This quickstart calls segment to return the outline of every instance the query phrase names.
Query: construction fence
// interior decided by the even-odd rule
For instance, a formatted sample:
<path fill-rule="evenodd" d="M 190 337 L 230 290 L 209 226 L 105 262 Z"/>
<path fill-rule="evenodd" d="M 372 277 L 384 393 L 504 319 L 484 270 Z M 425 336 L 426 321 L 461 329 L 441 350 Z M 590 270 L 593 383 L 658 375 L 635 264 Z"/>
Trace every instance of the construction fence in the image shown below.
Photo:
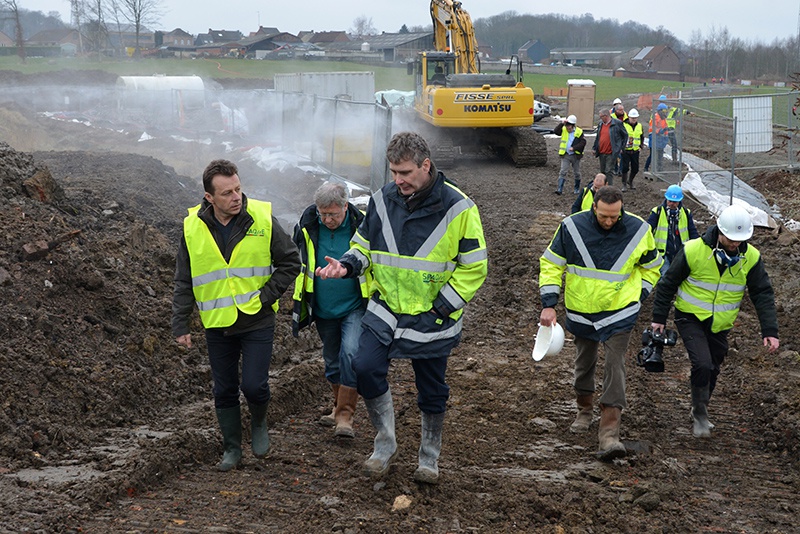
<path fill-rule="evenodd" d="M 651 95 L 653 110 L 641 114 L 646 137 L 648 130 L 648 115 L 651 122 L 659 104 L 664 103 L 668 108 L 668 113 L 674 121 L 674 131 L 670 131 L 667 138 L 655 136 L 648 144 L 652 144 L 650 172 L 667 183 L 678 183 L 690 172 L 696 173 L 707 187 L 725 196 L 735 196 L 737 179 L 746 183 L 765 171 L 785 169 L 799 170 L 798 156 L 800 149 L 800 120 L 796 114 L 800 93 L 787 91 L 773 94 L 750 94 L 733 91 L 722 92 L 699 87 L 693 91 L 672 92 L 664 90 L 665 99 L 659 99 L 659 95 Z M 647 103 L 641 102 L 646 109 Z"/>

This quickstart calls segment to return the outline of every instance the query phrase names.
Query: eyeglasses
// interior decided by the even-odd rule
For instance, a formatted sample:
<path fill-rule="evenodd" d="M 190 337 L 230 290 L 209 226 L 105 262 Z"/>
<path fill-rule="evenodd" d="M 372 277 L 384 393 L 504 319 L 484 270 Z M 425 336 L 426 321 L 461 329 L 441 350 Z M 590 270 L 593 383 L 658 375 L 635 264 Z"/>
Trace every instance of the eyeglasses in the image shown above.
<path fill-rule="evenodd" d="M 329 213 L 321 212 L 317 209 L 317 215 L 322 219 L 334 219 L 340 216 L 341 215 L 341 211 L 333 213 Z"/>

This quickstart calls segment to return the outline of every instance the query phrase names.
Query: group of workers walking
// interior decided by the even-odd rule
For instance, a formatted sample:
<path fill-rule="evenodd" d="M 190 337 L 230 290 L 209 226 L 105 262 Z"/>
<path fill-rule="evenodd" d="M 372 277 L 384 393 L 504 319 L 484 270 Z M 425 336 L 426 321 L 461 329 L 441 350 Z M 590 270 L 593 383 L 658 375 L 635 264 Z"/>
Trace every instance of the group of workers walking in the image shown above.
<path fill-rule="evenodd" d="M 398 453 L 393 400 L 387 376 L 392 358 L 409 358 L 414 371 L 422 424 L 417 468 L 413 477 L 419 483 L 435 484 L 439 478 L 438 466 L 449 387 L 445 379 L 448 355 L 461 339 L 463 309 L 486 279 L 488 259 L 481 221 L 476 205 L 433 165 L 428 144 L 418 133 L 397 133 L 388 144 L 386 155 L 393 180 L 373 195 L 364 214 L 349 202 L 346 186 L 332 180 L 321 185 L 296 226 L 292 240 L 275 220 L 269 203 L 247 198 L 242 192 L 237 167 L 226 159 L 210 162 L 203 175 L 204 200 L 187 213 L 176 264 L 172 327 L 177 343 L 191 348 L 191 311 L 196 304 L 204 328 L 212 374 L 216 413 L 223 439 L 223 456 L 216 468 L 226 472 L 239 466 L 242 458 L 241 390 L 249 406 L 252 454 L 259 459 L 270 450 L 266 414 L 270 393 L 268 379 L 278 299 L 294 280 L 293 334 L 314 322 L 323 346 L 324 373 L 333 393 L 333 410 L 319 421 L 334 428 L 335 437 L 354 438 L 353 417 L 360 395 L 376 433 L 373 452 L 363 466 L 372 478 L 385 474 Z"/>
<path fill-rule="evenodd" d="M 600 109 L 599 120 L 595 127 L 596 134 L 592 150 L 595 157 L 599 159 L 600 172 L 605 175 L 607 185 L 613 185 L 615 175 L 622 178 L 622 191 L 635 190 L 634 180 L 640 169 L 640 153 L 645 144 L 644 125 L 639 122 L 640 114 L 636 107 L 626 112 L 621 99 L 616 98 L 611 109 Z M 655 169 L 663 169 L 663 152 L 669 144 L 673 163 L 678 161 L 678 148 L 676 129 L 678 122 L 678 109 L 667 105 L 667 95 L 660 95 L 655 109 L 648 126 L 647 139 L 650 150 L 644 166 L 645 173 L 650 170 L 651 162 L 655 160 Z M 579 119 L 574 115 L 570 115 L 553 128 L 553 133 L 560 138 L 558 152 L 561 162 L 555 193 L 562 194 L 568 171 L 572 169 L 575 182 L 574 194 L 580 194 L 581 179 L 580 162 L 586 148 L 585 132 L 577 124 Z"/>
<path fill-rule="evenodd" d="M 230 160 L 213 160 L 203 172 L 204 199 L 186 215 L 176 263 L 172 329 L 178 344 L 191 348 L 191 312 L 197 307 L 204 331 L 212 375 L 215 410 L 223 439 L 223 456 L 216 468 L 226 472 L 241 465 L 243 431 L 240 392 L 248 403 L 252 455 L 262 459 L 270 450 L 266 413 L 271 394 L 268 381 L 278 300 L 294 281 L 292 325 L 293 334 L 313 323 L 321 340 L 325 376 L 332 390 L 332 410 L 319 419 L 340 439 L 354 438 L 353 418 L 360 395 L 375 433 L 373 450 L 363 467 L 373 479 L 385 474 L 397 456 L 394 403 L 387 375 L 393 358 L 411 359 L 422 426 L 414 481 L 433 485 L 439 481 L 439 460 L 449 388 L 446 379 L 447 359 L 461 339 L 463 310 L 487 277 L 488 255 L 480 216 L 475 203 L 435 168 L 427 142 L 417 133 L 404 132 L 394 135 L 385 151 L 393 180 L 373 194 L 364 213 L 350 203 L 346 186 L 332 180 L 321 185 L 290 236 L 279 225 L 270 203 L 248 198 L 242 191 L 237 168 Z M 728 207 L 700 239 L 678 186 L 669 187 L 663 204 L 653 209 L 648 222 L 624 210 L 622 190 L 609 184 L 609 172 L 599 173 L 578 199 L 574 213 L 563 220 L 540 260 L 541 325 L 554 325 L 563 281 L 566 329 L 575 336 L 574 388 L 579 412 L 569 430 L 585 433 L 592 425 L 596 391 L 595 376 L 601 344 L 604 348 L 605 370 L 599 402 L 599 458 L 609 460 L 626 454 L 620 438 L 620 421 L 626 402 L 624 357 L 644 299 L 656 288 L 652 329 L 664 329 L 672 300 L 677 294 L 675 321 L 691 358 L 693 434 L 698 437 L 710 436 L 707 406 L 727 350 L 727 338 L 746 288 L 756 305 L 765 344 L 771 352 L 778 348 L 774 295 L 759 252 L 747 242 L 753 230 L 748 214 L 736 206 Z M 601 113 L 603 134 L 594 145 L 606 171 L 613 169 L 613 156 L 628 148 L 634 122 L 624 122 Z M 568 169 L 586 148 L 581 129 L 567 119 L 561 144 Z M 624 177 L 632 163 L 622 158 L 623 184 L 633 182 Z"/>
<path fill-rule="evenodd" d="M 633 187 L 643 135 L 635 108 L 622 118 L 622 105 L 616 101 L 613 110 L 601 110 L 593 153 L 600 158 L 600 173 L 581 191 L 576 182 L 576 196 L 571 215 L 562 221 L 540 261 L 541 326 L 551 326 L 557 322 L 556 309 L 563 287 L 566 329 L 575 336 L 574 388 L 578 413 L 569 430 L 578 433 L 587 431 L 592 423 L 595 403 L 599 404 L 598 457 L 608 460 L 627 454 L 619 436 L 621 413 L 626 408 L 624 356 L 643 301 L 655 290 L 653 315 L 650 327 L 656 335 L 663 334 L 673 299 L 676 326 L 691 361 L 692 434 L 700 439 L 710 437 L 713 427 L 708 418 L 708 405 L 728 349 L 727 337 L 737 316 L 746 289 L 760 321 L 763 344 L 771 353 L 779 348 L 777 320 L 773 289 L 757 248 L 747 243 L 754 231 L 750 214 L 737 204 L 727 207 L 701 238 L 689 209 L 683 206 L 684 192 L 678 184 L 667 187 L 662 204 L 652 208 L 647 221 L 623 209 L 623 191 Z M 666 121 L 674 116 L 661 97 L 651 127 L 651 152 L 659 163 L 666 142 L 654 141 L 653 135 L 670 141 L 675 152 L 674 129 Z M 600 397 L 595 401 L 595 375 L 600 344 L 604 349 L 604 374 Z M 577 121 L 571 115 L 555 133 L 561 136 L 560 156 L 569 155 L 571 137 L 562 133 Z M 612 187 L 613 159 L 619 156 L 623 188 Z M 558 188 L 563 184 L 567 168 L 562 162 Z M 628 147 L 635 158 L 626 157 Z"/>

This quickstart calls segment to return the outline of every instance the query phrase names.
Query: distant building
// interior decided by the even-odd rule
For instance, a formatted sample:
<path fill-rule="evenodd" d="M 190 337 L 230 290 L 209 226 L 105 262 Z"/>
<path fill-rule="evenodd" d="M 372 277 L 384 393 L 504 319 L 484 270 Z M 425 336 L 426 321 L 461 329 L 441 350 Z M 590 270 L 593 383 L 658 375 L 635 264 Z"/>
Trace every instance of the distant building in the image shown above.
<path fill-rule="evenodd" d="M 303 44 L 299 37 L 287 32 L 278 32 L 273 34 L 261 33 L 256 32 L 252 35 L 238 41 L 240 55 L 260 59 L 265 57 L 266 53 L 282 49 L 290 52 L 297 45 Z M 286 57 L 293 57 L 295 52 L 293 52 Z"/>
<path fill-rule="evenodd" d="M 541 63 L 547 62 L 550 57 L 550 49 L 543 43 L 539 40 L 529 40 L 521 47 L 519 49 L 517 54 L 522 62 Z"/>
<path fill-rule="evenodd" d="M 626 68 L 632 71 L 637 72 L 680 73 L 681 69 L 681 58 L 667 45 L 660 45 L 656 46 L 648 46 L 640 49 L 630 60 L 629 64 Z"/>
<path fill-rule="evenodd" d="M 236 30 L 231 31 L 229 30 L 217 30 L 209 29 L 208 33 L 198 34 L 195 40 L 195 45 L 199 46 L 210 45 L 221 45 L 221 44 L 237 42 L 245 37 L 240 31 Z"/>
<path fill-rule="evenodd" d="M 65 28 L 59 29 L 41 30 L 26 40 L 26 46 L 56 47 L 60 48 L 62 55 L 72 56 L 83 51 L 86 38 L 74 29 Z"/>
<path fill-rule="evenodd" d="M 615 69 L 629 66 L 630 58 L 640 49 L 602 48 L 555 48 L 550 50 L 550 62 L 561 65 L 580 66 L 607 69 Z"/>
<path fill-rule="evenodd" d="M 13 38 L 10 37 L 1 31 L 0 32 L 0 47 L 13 46 L 15 46 L 15 42 Z"/>
<path fill-rule="evenodd" d="M 130 24 L 118 24 L 112 23 L 107 25 L 109 45 L 113 48 L 120 54 L 126 49 L 131 49 L 135 48 L 137 43 L 135 26 Z M 156 33 L 141 25 L 139 35 L 138 42 L 140 49 L 151 49 L 155 47 L 155 34 Z"/>
<path fill-rule="evenodd" d="M 180 28 L 176 28 L 170 32 L 163 34 L 163 39 L 160 45 L 167 46 L 172 46 L 189 47 L 194 46 L 194 36 Z"/>
<path fill-rule="evenodd" d="M 275 35 L 281 33 L 276 27 L 267 27 L 259 26 L 259 29 L 255 32 L 250 32 L 249 37 L 262 36 L 266 36 Z"/>
<path fill-rule="evenodd" d="M 323 47 L 327 44 L 332 43 L 346 43 L 351 41 L 346 32 L 344 31 L 328 31 L 324 32 L 314 32 L 309 36 L 308 40 L 304 40 L 304 42 L 308 42 Z"/>

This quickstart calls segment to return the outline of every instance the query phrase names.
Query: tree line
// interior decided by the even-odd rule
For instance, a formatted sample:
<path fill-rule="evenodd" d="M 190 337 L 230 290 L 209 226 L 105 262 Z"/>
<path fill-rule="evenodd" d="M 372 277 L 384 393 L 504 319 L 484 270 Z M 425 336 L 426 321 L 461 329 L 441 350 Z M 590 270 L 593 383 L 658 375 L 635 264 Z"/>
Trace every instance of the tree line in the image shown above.
<path fill-rule="evenodd" d="M 532 15 L 509 11 L 490 17 L 477 19 L 473 22 L 476 35 L 480 44 L 491 46 L 493 57 L 507 57 L 518 52 L 520 47 L 530 40 L 538 40 L 551 49 L 556 48 L 614 48 L 623 50 L 656 45 L 668 45 L 681 57 L 685 75 L 706 79 L 724 77 L 729 80 L 739 79 L 762 80 L 787 80 L 800 70 L 800 42 L 797 36 L 774 39 L 771 43 L 751 42 L 732 36 L 726 27 L 712 27 L 705 33 L 698 30 L 693 31 L 689 43 L 684 43 L 662 25 L 654 29 L 644 24 L 631 21 L 621 22 L 615 19 L 596 19 L 590 14 L 570 16 L 556 14 Z M 423 27 L 411 27 L 409 31 L 430 31 L 433 26 Z"/>
<path fill-rule="evenodd" d="M 519 48 L 531 39 L 537 39 L 550 48 L 594 48 L 603 47 L 625 49 L 656 45 L 668 45 L 681 56 L 685 75 L 705 79 L 723 77 L 727 80 L 743 79 L 758 80 L 789 80 L 800 68 L 800 39 L 796 36 L 775 39 L 771 42 L 748 41 L 732 36 L 726 27 L 712 27 L 706 32 L 694 30 L 688 43 L 684 43 L 662 25 L 654 29 L 636 21 L 621 22 L 615 19 L 596 19 L 590 14 L 571 16 L 555 14 L 533 15 L 508 11 L 491 17 L 475 19 L 473 27 L 480 44 L 491 46 L 494 57 L 507 57 L 518 52 Z M 88 41 L 87 50 L 101 49 L 107 28 L 130 22 L 138 30 L 143 24 L 156 22 L 160 13 L 160 0 L 72 0 L 73 16 Z M 0 0 L 0 29 L 15 41 L 19 27 L 25 39 L 42 30 L 68 27 L 57 12 L 30 11 L 18 6 L 17 0 Z M 355 19 L 351 34 L 363 38 L 377 33 L 370 18 L 361 16 Z M 432 31 L 432 26 L 407 26 L 403 23 L 399 32 Z M 13 15 L 11 7 L 19 13 L 18 21 Z"/>

